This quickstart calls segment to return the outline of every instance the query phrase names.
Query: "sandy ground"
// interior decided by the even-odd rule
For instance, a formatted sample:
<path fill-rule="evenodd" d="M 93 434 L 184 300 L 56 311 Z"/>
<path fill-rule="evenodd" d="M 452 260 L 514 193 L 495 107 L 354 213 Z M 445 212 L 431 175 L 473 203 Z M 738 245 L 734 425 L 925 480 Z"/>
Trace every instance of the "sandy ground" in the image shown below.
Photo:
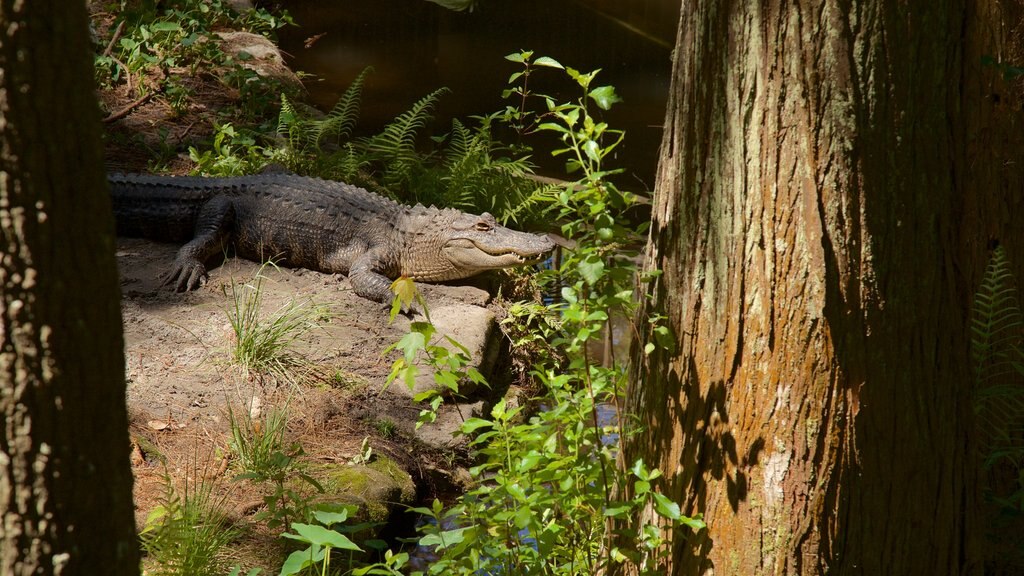
<path fill-rule="evenodd" d="M 181 490 L 185 482 L 207 481 L 224 500 L 231 519 L 249 526 L 249 537 L 240 544 L 239 558 L 248 565 L 246 545 L 265 556 L 266 546 L 279 546 L 274 536 L 251 519 L 266 492 L 248 482 L 232 481 L 239 472 L 230 455 L 229 408 L 237 419 L 266 413 L 275 406 L 288 408 L 287 442 L 302 445 L 305 465 L 346 463 L 358 454 L 365 438 L 376 454 L 388 456 L 413 476 L 422 497 L 455 489 L 464 450 L 450 433 L 463 419 L 482 409 L 484 402 L 475 398 L 441 416 L 445 426 L 428 426 L 413 432 L 420 406 L 413 404 L 410 392 L 398 382 L 386 388 L 384 383 L 398 352 L 382 352 L 407 332 L 410 321 L 423 319 L 401 315 L 391 324 L 385 306 L 355 296 L 346 277 L 298 269 L 279 269 L 232 257 L 210 270 L 210 282 L 192 293 L 177 293 L 161 285 L 161 274 L 169 269 L 179 246 L 136 239 L 119 239 L 117 257 L 122 280 L 128 404 L 132 430 L 137 516 L 140 527 L 165 490 L 166 476 Z M 286 377 L 246 372 L 231 360 L 235 337 L 228 317 L 235 305 L 231 289 L 242 290 L 259 274 L 265 276 L 261 309 L 265 317 L 291 301 L 317 309 L 318 325 L 296 340 L 291 348 L 295 364 Z M 495 340 L 499 339 L 486 290 L 470 286 L 421 286 L 436 326 L 468 345 L 478 360 L 493 361 Z M 428 386 L 432 376 L 426 372 L 416 386 Z"/>

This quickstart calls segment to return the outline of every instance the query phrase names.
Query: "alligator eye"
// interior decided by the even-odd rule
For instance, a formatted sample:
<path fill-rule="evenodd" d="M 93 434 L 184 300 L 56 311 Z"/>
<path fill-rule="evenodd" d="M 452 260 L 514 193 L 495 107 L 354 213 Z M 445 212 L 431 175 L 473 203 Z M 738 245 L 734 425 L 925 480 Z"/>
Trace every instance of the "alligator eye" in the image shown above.
<path fill-rule="evenodd" d="M 476 231 L 487 232 L 492 230 L 492 226 L 486 222 L 481 221 L 476 223 L 475 227 Z"/>

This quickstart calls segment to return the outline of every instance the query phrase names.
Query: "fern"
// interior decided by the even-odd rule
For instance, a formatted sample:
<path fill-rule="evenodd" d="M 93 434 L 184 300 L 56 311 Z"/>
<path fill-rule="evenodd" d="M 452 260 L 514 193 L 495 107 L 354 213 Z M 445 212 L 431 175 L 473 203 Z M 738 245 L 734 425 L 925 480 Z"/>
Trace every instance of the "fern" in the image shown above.
<path fill-rule="evenodd" d="M 508 148 L 494 141 L 491 135 L 491 124 L 495 116 L 478 117 L 479 126 L 471 128 L 455 118 L 450 133 L 433 141 L 447 144 L 435 153 L 417 150 L 420 132 L 427 126 L 434 108 L 447 89 L 441 88 L 426 95 L 388 124 L 375 136 L 341 142 L 350 136 L 358 117 L 363 85 L 371 67 L 360 73 L 324 119 L 316 120 L 305 118 L 292 102 L 282 95 L 277 131 L 288 144 L 277 157 L 292 171 L 348 182 L 403 201 L 448 206 L 478 213 L 488 211 L 504 222 L 511 220 L 521 224 L 527 215 L 533 217 L 537 207 L 553 196 L 553 188 L 540 185 L 527 177 L 534 171 L 528 156 L 515 157 Z M 341 146 L 326 151 L 322 148 L 334 137 Z"/>
<path fill-rule="evenodd" d="M 502 222 L 506 223 L 508 222 L 521 223 L 521 218 L 527 215 L 533 215 L 540 211 L 545 207 L 555 205 L 555 200 L 563 187 L 556 184 L 543 184 L 545 185 L 534 186 L 532 192 L 522 197 L 520 201 L 502 214 Z"/>
<path fill-rule="evenodd" d="M 383 178 L 385 186 L 401 186 L 407 183 L 414 168 L 422 165 L 423 161 L 416 152 L 415 145 L 418 131 L 424 128 L 431 118 L 431 111 L 442 95 L 448 92 L 447 88 L 442 87 L 420 99 L 407 111 L 403 113 L 385 127 L 381 133 L 365 141 L 365 148 L 371 159 L 380 162 L 385 170 Z"/>
<path fill-rule="evenodd" d="M 508 149 L 493 142 L 490 132 L 490 126 L 485 117 L 477 130 L 472 131 L 456 119 L 448 136 L 448 144 L 445 150 L 445 159 L 441 167 L 447 174 L 441 179 L 445 185 L 444 204 L 477 212 L 488 211 L 494 213 L 499 220 L 506 221 L 519 210 L 525 200 L 536 192 L 538 185 L 526 177 L 534 171 L 528 156 L 512 158 L 506 156 Z"/>
<path fill-rule="evenodd" d="M 340 140 L 350 136 L 359 116 L 362 90 L 366 76 L 373 71 L 373 67 L 367 67 L 360 72 L 324 119 L 320 121 L 312 122 L 309 136 L 313 145 L 318 149 L 322 147 L 324 140 L 329 137 L 335 137 Z"/>
<path fill-rule="evenodd" d="M 990 450 L 1018 436 L 1024 428 L 1024 359 L 1021 342 L 1024 331 L 1024 321 L 1008 260 L 1000 246 L 994 251 L 974 301 L 972 323 L 971 351 L 976 383 L 975 409 L 978 415 L 982 441 Z M 1024 455 L 1024 441 L 1019 444 Z"/>
<path fill-rule="evenodd" d="M 977 415 L 976 423 L 984 468 L 983 483 L 988 500 L 994 507 L 986 519 L 988 536 L 993 547 L 988 564 L 993 573 L 1017 573 L 1024 564 L 1024 447 L 1024 326 L 1024 321 L 1009 261 L 1001 247 L 993 252 L 972 307 L 971 334 L 971 354 L 974 366 L 975 386 L 974 408 Z"/>
<path fill-rule="evenodd" d="M 993 254 L 975 298 L 972 322 L 972 357 L 975 367 L 975 373 L 980 383 L 1013 370 L 1006 362 L 1012 360 L 1015 350 L 1020 354 L 1017 346 L 1020 342 L 1024 320 L 1018 301 L 1017 292 L 1005 253 L 1002 247 L 997 247 Z"/>
<path fill-rule="evenodd" d="M 290 148 L 297 148 L 302 140 L 301 136 L 303 123 L 303 120 L 297 112 L 285 94 L 281 93 L 281 108 L 278 115 L 277 133 L 286 139 Z"/>
<path fill-rule="evenodd" d="M 333 137 L 340 141 L 350 136 L 359 116 L 362 90 L 367 74 L 373 71 L 373 67 L 366 67 L 352 82 L 324 119 L 311 119 L 302 117 L 284 94 L 281 95 L 281 108 L 278 116 L 277 133 L 286 138 L 290 148 L 300 152 L 320 153 L 327 139 Z"/>

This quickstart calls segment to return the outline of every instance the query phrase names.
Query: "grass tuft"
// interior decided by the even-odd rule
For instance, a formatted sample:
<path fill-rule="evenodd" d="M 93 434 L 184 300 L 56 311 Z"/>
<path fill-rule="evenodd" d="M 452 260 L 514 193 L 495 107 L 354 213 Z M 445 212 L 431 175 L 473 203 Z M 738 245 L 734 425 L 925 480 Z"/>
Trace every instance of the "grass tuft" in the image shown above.
<path fill-rule="evenodd" d="M 259 373 L 270 374 L 291 382 L 294 369 L 303 365 L 303 360 L 292 352 L 291 346 L 296 340 L 321 324 L 325 318 L 324 310 L 307 302 L 298 302 L 291 300 L 267 316 L 261 314 L 264 276 L 262 266 L 253 281 L 241 285 L 233 284 L 231 288 L 233 307 L 228 314 L 235 338 L 232 354 L 233 361 L 247 373 Z"/>
<path fill-rule="evenodd" d="M 213 483 L 202 479 L 201 472 L 194 475 L 201 480 L 190 482 L 186 476 L 184 489 L 179 493 L 174 487 L 170 477 L 166 472 L 163 481 L 165 490 L 159 505 L 149 513 L 144 527 L 140 534 L 141 544 L 148 558 L 146 574 L 157 576 L 221 576 L 225 571 L 221 550 L 239 536 L 240 530 L 226 521 L 226 501 L 213 495 Z"/>
<path fill-rule="evenodd" d="M 237 418 L 229 406 L 228 412 L 231 435 L 230 447 L 243 473 L 258 478 L 271 477 L 287 463 L 283 462 L 285 434 L 287 426 L 287 407 L 269 409 L 263 419 L 256 419 L 246 412 L 241 418 Z"/>

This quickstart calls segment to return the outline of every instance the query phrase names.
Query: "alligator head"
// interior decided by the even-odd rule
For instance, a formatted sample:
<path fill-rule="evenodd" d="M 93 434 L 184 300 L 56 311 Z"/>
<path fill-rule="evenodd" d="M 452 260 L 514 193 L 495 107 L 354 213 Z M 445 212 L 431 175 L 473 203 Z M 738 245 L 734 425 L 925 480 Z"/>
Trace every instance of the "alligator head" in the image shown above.
<path fill-rule="evenodd" d="M 491 214 L 474 215 L 453 210 L 443 210 L 427 224 L 428 230 L 419 230 L 417 243 L 409 247 L 409 260 L 403 257 L 403 274 L 420 281 L 441 281 L 465 278 L 487 270 L 532 264 L 542 261 L 554 249 L 554 244 L 547 236 L 516 231 L 500 225 Z"/>

